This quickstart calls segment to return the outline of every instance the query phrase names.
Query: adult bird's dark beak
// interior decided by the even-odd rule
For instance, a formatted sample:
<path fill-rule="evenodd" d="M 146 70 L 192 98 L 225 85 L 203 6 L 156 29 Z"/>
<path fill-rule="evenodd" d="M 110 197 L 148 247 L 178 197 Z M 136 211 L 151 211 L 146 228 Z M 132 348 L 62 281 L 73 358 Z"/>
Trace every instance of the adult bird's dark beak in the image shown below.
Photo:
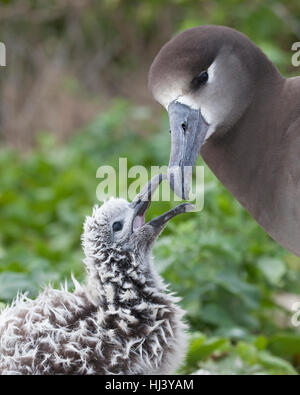
<path fill-rule="evenodd" d="M 189 193 L 191 186 L 193 169 L 206 135 L 209 125 L 207 124 L 202 116 L 200 109 L 193 109 L 188 106 L 173 100 L 168 107 L 169 118 L 171 131 L 171 151 L 168 172 L 168 179 L 170 186 L 177 196 L 187 200 L 189 197 Z"/>

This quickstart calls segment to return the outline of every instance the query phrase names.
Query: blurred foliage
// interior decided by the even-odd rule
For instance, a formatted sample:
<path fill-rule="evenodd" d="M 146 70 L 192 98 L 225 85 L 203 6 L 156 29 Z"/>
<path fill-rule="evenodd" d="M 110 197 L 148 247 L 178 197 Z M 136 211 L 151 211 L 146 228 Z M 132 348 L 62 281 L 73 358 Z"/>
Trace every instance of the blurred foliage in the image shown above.
<path fill-rule="evenodd" d="M 284 75 L 298 74 L 298 70 L 291 65 L 292 43 L 300 40 L 300 0 L 255 0 L 247 2 L 243 0 L 74 0 L 0 0 L 0 38 L 7 46 L 7 67 L 1 68 L 0 81 L 1 98 L 0 105 L 0 137 L 11 144 L 23 148 L 31 147 L 35 141 L 34 136 L 41 129 L 51 130 L 63 140 L 84 124 L 95 114 L 98 108 L 107 108 L 112 97 L 121 96 L 156 109 L 147 88 L 147 74 L 154 57 L 164 43 L 177 33 L 187 28 L 205 24 L 223 24 L 237 29 L 246 34 L 263 49 Z"/>
<path fill-rule="evenodd" d="M 69 60 L 76 61 L 82 60 L 82 65 L 88 65 L 95 56 L 99 57 L 97 65 L 105 74 L 109 73 L 112 77 L 121 71 L 123 75 L 135 66 L 141 66 L 145 59 L 150 60 L 160 47 L 171 35 L 191 27 L 206 24 L 215 24 L 231 26 L 243 32 L 265 50 L 276 64 L 283 69 L 290 66 L 290 58 L 285 55 L 291 48 L 291 44 L 300 34 L 299 22 L 300 8 L 298 0 L 256 0 L 246 3 L 242 0 L 167 0 L 163 1 L 155 0 L 75 0 L 71 1 L 65 0 L 0 0 L 2 25 L 0 31 L 3 39 L 14 37 L 29 45 L 38 44 L 44 48 L 46 54 L 53 55 L 58 47 L 63 46 Z M 30 61 L 29 54 L 22 53 L 19 48 L 19 56 L 26 57 Z M 105 71 L 108 60 L 110 68 Z M 95 53 L 96 49 L 102 53 Z M 80 69 L 84 73 L 84 68 Z"/>
<path fill-rule="evenodd" d="M 273 294 L 280 291 L 299 292 L 300 260 L 290 255 L 270 239 L 231 196 L 206 167 L 205 196 L 205 208 L 202 212 L 186 214 L 171 221 L 156 245 L 154 251 L 156 266 L 173 290 L 183 297 L 182 306 L 186 311 L 192 334 L 190 350 L 182 372 L 191 373 L 200 368 L 216 373 L 236 373 L 295 374 L 300 356 L 300 334 L 289 329 L 283 331 L 276 323 L 276 313 L 284 314 L 288 323 L 291 317 L 274 303 Z M 88 126 L 79 132 L 65 145 L 59 145 L 49 133 L 40 134 L 36 149 L 29 155 L 22 155 L 16 150 L 5 148 L 0 149 L 1 190 L 0 195 L 0 300 L 6 304 L 20 291 L 28 292 L 31 297 L 36 296 L 42 284 L 50 281 L 56 286 L 70 276 L 71 271 L 80 279 L 84 278 L 80 237 L 85 216 L 90 214 L 92 205 L 97 202 L 95 194 L 97 185 L 96 172 L 98 166 L 110 164 L 118 169 L 118 157 L 128 157 L 128 166 L 143 165 L 149 169 L 151 165 L 163 165 L 167 163 L 170 145 L 166 117 L 162 117 L 160 130 L 148 137 L 143 137 L 132 131 L 131 124 L 143 115 L 147 118 L 147 112 L 122 100 L 117 100 L 108 113 L 99 116 Z M 175 202 L 153 202 L 148 214 L 149 218 L 159 215 Z"/>

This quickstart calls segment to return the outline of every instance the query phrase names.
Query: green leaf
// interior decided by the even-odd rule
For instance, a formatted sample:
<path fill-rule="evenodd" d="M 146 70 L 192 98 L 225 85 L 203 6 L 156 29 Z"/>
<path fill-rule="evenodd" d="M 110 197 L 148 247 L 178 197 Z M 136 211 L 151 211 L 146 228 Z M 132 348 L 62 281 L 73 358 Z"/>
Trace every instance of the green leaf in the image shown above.
<path fill-rule="evenodd" d="M 216 282 L 230 292 L 240 298 L 246 303 L 249 308 L 257 308 L 259 304 L 259 293 L 256 287 L 242 280 L 238 277 L 236 273 L 230 272 L 219 273 L 216 277 L 215 282 Z"/>
<path fill-rule="evenodd" d="M 258 350 L 262 350 L 266 349 L 266 348 L 268 344 L 268 339 L 264 336 L 259 336 L 255 339 L 254 344 Z"/>
<path fill-rule="evenodd" d="M 264 257 L 264 258 L 259 259 L 257 264 L 260 270 L 267 280 L 271 283 L 275 285 L 278 285 L 283 276 L 285 275 L 286 271 L 286 266 L 284 262 L 278 259 L 272 258 L 268 258 Z"/>
<path fill-rule="evenodd" d="M 261 351 L 259 354 L 259 361 L 263 366 L 268 368 L 272 370 L 274 374 L 282 374 L 297 375 L 297 372 L 290 363 L 278 357 L 272 355 L 266 351 Z"/>
<path fill-rule="evenodd" d="M 12 300 L 16 296 L 18 292 L 29 292 L 31 295 L 37 289 L 33 284 L 29 276 L 21 273 L 6 272 L 8 273 L 0 273 L 0 299 L 6 301 Z"/>
<path fill-rule="evenodd" d="M 296 355 L 300 355 L 300 334 L 294 333 L 284 333 L 278 334 L 270 337 L 268 349 L 274 354 L 283 357 L 287 358 L 291 358 Z"/>
<path fill-rule="evenodd" d="M 229 343 L 227 339 L 214 337 L 208 338 L 201 334 L 197 334 L 199 335 L 194 335 L 190 343 L 190 345 L 186 360 L 189 368 L 197 367 L 200 361 L 209 357 L 213 352 L 218 351 L 224 351 L 228 347 Z"/>
<path fill-rule="evenodd" d="M 237 351 L 240 357 L 246 362 L 251 365 L 255 364 L 257 361 L 257 350 L 255 346 L 251 344 L 244 342 L 239 342 L 237 346 Z"/>
<path fill-rule="evenodd" d="M 220 326 L 227 327 L 232 327 L 235 325 L 228 315 L 228 313 L 222 307 L 215 304 L 209 304 L 205 305 L 201 312 L 201 319 L 206 322 L 209 323 Z"/>

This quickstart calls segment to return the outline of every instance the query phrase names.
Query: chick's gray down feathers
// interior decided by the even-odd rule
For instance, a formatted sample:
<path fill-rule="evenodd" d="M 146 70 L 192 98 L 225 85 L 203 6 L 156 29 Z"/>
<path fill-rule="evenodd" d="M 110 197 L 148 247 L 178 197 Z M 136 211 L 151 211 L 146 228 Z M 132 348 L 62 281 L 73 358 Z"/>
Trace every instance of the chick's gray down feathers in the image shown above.
<path fill-rule="evenodd" d="M 179 299 L 171 294 L 153 267 L 151 253 L 146 251 L 137 243 L 135 248 L 122 249 L 122 243 L 116 243 L 112 240 L 108 222 L 110 215 L 119 214 L 129 203 L 120 199 L 112 199 L 100 208 L 95 207 L 92 216 L 86 219 L 83 238 L 87 276 L 85 284 L 81 285 L 73 278 L 75 290 L 72 294 L 65 288 L 58 290 L 48 287 L 34 301 L 20 295 L 11 306 L 6 308 L 0 315 L 0 374 L 166 374 L 173 373 L 182 361 L 186 350 L 186 342 L 185 325 L 182 320 L 183 312 L 176 304 Z"/>

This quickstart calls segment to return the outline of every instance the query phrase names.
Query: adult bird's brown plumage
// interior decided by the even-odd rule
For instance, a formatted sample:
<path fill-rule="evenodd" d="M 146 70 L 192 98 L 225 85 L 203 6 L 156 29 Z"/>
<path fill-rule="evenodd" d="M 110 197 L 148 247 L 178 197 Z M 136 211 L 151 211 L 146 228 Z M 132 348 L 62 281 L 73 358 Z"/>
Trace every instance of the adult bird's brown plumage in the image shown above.
<path fill-rule="evenodd" d="M 156 100 L 168 110 L 170 119 L 172 142 L 169 170 L 169 181 L 171 186 L 179 196 L 187 198 L 190 189 L 191 173 L 184 174 L 184 166 L 193 166 L 199 153 L 217 177 L 273 239 L 287 249 L 300 256 L 300 77 L 285 79 L 273 64 L 253 42 L 240 32 L 224 26 L 201 26 L 184 31 L 165 44 L 156 57 L 151 67 L 149 75 L 149 86 Z"/>

